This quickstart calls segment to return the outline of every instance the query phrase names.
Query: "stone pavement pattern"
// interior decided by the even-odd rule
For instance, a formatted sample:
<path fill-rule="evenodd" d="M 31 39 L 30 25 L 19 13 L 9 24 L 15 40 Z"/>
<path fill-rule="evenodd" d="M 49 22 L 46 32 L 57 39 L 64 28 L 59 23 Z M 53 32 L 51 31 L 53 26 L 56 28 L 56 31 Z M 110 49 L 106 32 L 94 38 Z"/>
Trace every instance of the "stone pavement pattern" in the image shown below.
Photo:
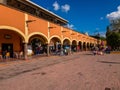
<path fill-rule="evenodd" d="M 1 65 L 0 63 L 0 90 L 105 90 L 105 88 L 110 88 L 107 90 L 120 90 L 120 55 L 118 54 L 103 55 L 103 56 L 98 55 L 94 56 L 87 52 L 88 53 L 83 52 L 85 53 L 79 53 L 68 56 L 61 56 L 63 57 L 56 56 L 41 58 L 36 58 L 32 60 L 23 61 L 9 62 L 6 64 L 2 63 Z"/>

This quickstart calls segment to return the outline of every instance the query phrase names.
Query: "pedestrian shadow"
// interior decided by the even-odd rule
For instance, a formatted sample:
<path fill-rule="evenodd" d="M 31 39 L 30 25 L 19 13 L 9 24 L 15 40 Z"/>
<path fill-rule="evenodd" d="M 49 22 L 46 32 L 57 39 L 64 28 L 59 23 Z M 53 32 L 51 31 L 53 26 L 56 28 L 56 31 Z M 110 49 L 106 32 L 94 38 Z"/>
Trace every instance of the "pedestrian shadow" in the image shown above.
<path fill-rule="evenodd" d="M 120 62 L 114 62 L 102 61 L 96 61 L 102 63 L 114 64 L 120 64 Z"/>

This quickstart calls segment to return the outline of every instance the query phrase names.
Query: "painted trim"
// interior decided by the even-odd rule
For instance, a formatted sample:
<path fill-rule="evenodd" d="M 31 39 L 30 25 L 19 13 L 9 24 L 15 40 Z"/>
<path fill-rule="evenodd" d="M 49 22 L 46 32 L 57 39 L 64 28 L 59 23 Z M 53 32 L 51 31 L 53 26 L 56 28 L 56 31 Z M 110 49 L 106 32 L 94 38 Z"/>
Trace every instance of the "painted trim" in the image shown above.
<path fill-rule="evenodd" d="M 62 40 L 62 44 L 66 38 L 68 40 L 70 41 L 70 46 L 72 43 L 72 41 L 67 37 L 66 37 Z"/>
<path fill-rule="evenodd" d="M 63 33 L 62 30 L 63 32 L 63 27 L 61 25 L 61 37 L 63 40 Z"/>
<path fill-rule="evenodd" d="M 50 25 L 50 22 L 48 22 L 48 38 L 50 38 L 50 27 L 49 29 Z"/>
<path fill-rule="evenodd" d="M 35 3 L 29 0 L 25 0 L 28 2 L 35 6 L 36 6 L 41 9 L 44 10 L 49 13 L 52 14 L 52 15 L 57 17 L 65 21 L 65 22 L 69 22 L 68 21 L 59 16 L 52 12 L 44 8 L 39 5 L 38 5 Z"/>
<path fill-rule="evenodd" d="M 32 34 L 28 35 L 28 42 L 30 38 L 31 37 L 35 35 L 40 35 L 44 37 L 47 41 L 48 43 L 48 40 L 47 35 L 46 37 L 43 33 L 37 32 L 33 32 L 35 33 L 30 33 Z"/>
<path fill-rule="evenodd" d="M 25 31 L 25 35 L 28 36 L 28 24 L 27 26 L 28 22 L 27 24 L 26 21 L 28 21 L 28 14 L 25 14 Z"/>
<path fill-rule="evenodd" d="M 49 41 L 50 44 L 50 40 L 53 38 L 58 38 L 62 44 L 62 39 L 58 36 L 56 35 L 54 35 L 50 37 L 48 41 Z"/>
<path fill-rule="evenodd" d="M 74 40 L 76 43 L 77 46 L 78 44 L 77 40 L 75 40 L 75 39 L 73 40 L 72 41 L 72 45 L 73 43 Z"/>
<path fill-rule="evenodd" d="M 76 39 L 72 39 L 72 41 L 76 41 L 77 43 L 77 40 Z"/>
<path fill-rule="evenodd" d="M 22 31 L 14 27 L 8 26 L 0 26 L 0 29 L 6 29 L 12 31 L 14 31 L 20 34 L 25 41 L 26 43 L 27 41 L 27 40 L 24 33 L 22 32 L 20 32 Z"/>

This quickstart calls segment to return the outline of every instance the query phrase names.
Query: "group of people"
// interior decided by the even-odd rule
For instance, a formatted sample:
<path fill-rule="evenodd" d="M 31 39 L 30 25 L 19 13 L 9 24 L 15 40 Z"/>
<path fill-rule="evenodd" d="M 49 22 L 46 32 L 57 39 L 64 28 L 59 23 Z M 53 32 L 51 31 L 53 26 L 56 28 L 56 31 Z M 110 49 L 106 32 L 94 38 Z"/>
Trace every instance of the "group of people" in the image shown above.
<path fill-rule="evenodd" d="M 98 46 L 100 47 L 96 46 L 92 48 L 92 51 L 94 55 L 104 55 L 104 53 L 109 53 L 109 55 L 111 50 L 110 47 L 104 47 L 100 46 L 102 47 Z"/>
<path fill-rule="evenodd" d="M 47 53 L 47 46 L 38 46 L 34 48 L 33 51 L 34 55 L 43 54 L 43 53 Z"/>
<path fill-rule="evenodd" d="M 4 59 L 5 61 L 5 59 L 16 58 L 22 58 L 23 56 L 23 52 L 22 51 L 18 52 L 12 52 L 5 50 L 1 52 L 0 55 L 0 59 Z"/>
<path fill-rule="evenodd" d="M 1 59 L 11 58 L 10 57 L 10 52 L 9 52 L 6 50 L 5 50 L 1 52 Z"/>

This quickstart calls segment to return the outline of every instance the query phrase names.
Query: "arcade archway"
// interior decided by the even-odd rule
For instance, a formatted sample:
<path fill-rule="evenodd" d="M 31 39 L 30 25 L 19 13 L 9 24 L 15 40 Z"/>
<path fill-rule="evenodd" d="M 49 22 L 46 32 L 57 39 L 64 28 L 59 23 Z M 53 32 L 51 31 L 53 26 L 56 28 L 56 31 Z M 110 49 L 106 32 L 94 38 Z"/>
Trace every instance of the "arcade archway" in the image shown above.
<path fill-rule="evenodd" d="M 87 50 L 90 50 L 90 45 L 91 44 L 87 43 Z"/>
<path fill-rule="evenodd" d="M 78 41 L 74 40 L 72 42 L 71 50 L 75 52 L 77 51 L 77 42 Z"/>
<path fill-rule="evenodd" d="M 91 51 L 94 46 L 94 44 L 92 43 L 90 43 L 90 49 Z"/>
<path fill-rule="evenodd" d="M 71 48 L 70 44 L 71 44 L 69 39 L 64 39 L 63 42 L 63 49 L 67 48 Z"/>
<path fill-rule="evenodd" d="M 82 50 L 82 46 L 83 48 L 82 43 L 80 40 L 78 43 L 78 47 L 81 52 Z"/>
<path fill-rule="evenodd" d="M 31 49 L 34 55 L 40 54 L 42 54 L 46 53 L 47 55 L 47 46 L 48 42 L 46 38 L 44 36 L 37 34 L 34 35 L 29 38 L 28 48 L 30 51 Z"/>
<path fill-rule="evenodd" d="M 7 55 L 11 55 L 9 57 L 13 58 L 14 57 L 18 58 L 18 54 L 21 52 L 24 52 L 24 44 L 25 38 L 23 34 L 19 33 L 21 31 L 17 29 L 13 30 L 8 28 L 9 29 L 5 28 L 7 29 L 3 28 L 5 29 L 0 28 L 0 53 L 3 57 L 4 58 L 3 52 L 4 53 L 5 52 L 10 54 Z"/>
<path fill-rule="evenodd" d="M 86 42 L 83 42 L 83 50 L 86 51 Z"/>
<path fill-rule="evenodd" d="M 49 51 L 50 49 L 50 54 L 53 53 L 60 51 L 62 46 L 61 45 L 61 41 L 58 37 L 54 37 L 50 39 L 49 48 L 50 48 Z"/>

